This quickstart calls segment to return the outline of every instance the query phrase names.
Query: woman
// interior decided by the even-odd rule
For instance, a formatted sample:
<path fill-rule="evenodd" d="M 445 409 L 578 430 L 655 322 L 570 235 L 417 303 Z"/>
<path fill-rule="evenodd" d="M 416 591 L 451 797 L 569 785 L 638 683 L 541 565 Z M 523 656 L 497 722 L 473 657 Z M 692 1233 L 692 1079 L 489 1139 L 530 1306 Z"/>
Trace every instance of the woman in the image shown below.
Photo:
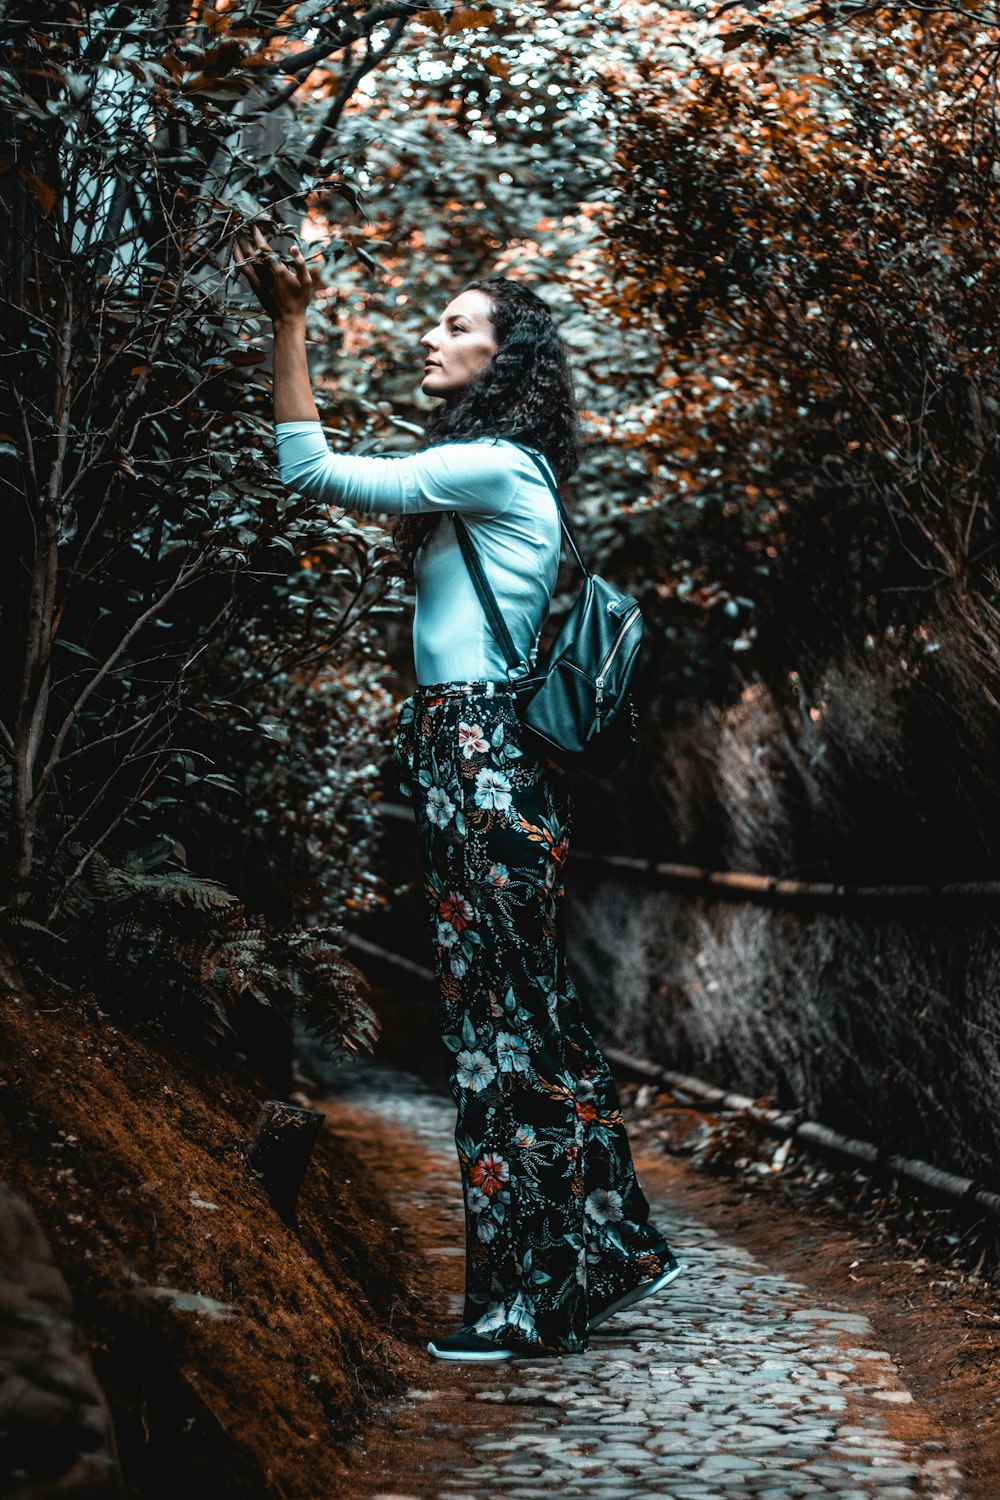
<path fill-rule="evenodd" d="M 237 238 L 236 262 L 274 323 L 274 403 L 280 474 L 289 488 L 351 510 L 395 515 L 398 543 L 414 560 L 416 600 L 413 634 L 418 690 L 401 707 L 396 747 L 404 792 L 414 799 L 441 999 L 440 1019 L 458 1117 L 455 1133 L 465 1198 L 467 1252 L 465 1308 L 460 1330 L 433 1338 L 427 1347 L 437 1358 L 474 1361 L 583 1351 L 596 1324 L 674 1280 L 680 1269 L 665 1238 L 649 1221 L 649 1206 L 637 1182 L 613 1079 L 587 1027 L 565 964 L 561 872 L 568 848 L 572 796 L 565 772 L 531 752 L 522 735 L 512 682 L 459 551 L 452 515 L 461 512 L 528 674 L 555 584 L 560 550 L 560 522 L 553 495 L 526 447 L 541 455 L 548 471 L 563 480 L 576 467 L 576 413 L 565 351 L 545 303 L 523 285 L 497 276 L 471 283 L 447 306 L 437 326 L 423 335 L 425 394 L 439 398 L 423 450 L 403 458 L 344 456 L 330 452 L 311 393 L 304 336 L 311 277 L 297 246 L 284 261 L 257 228 Z"/>

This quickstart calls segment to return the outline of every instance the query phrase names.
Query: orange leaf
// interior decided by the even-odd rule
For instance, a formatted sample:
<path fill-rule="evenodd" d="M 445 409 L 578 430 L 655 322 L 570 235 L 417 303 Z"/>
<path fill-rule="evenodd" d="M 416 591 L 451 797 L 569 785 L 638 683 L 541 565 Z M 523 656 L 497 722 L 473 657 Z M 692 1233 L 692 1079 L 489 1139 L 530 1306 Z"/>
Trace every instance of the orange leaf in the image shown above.
<path fill-rule="evenodd" d="M 238 366 L 244 366 L 262 363 L 267 359 L 265 352 L 257 350 L 249 350 L 243 351 L 231 350 L 225 352 L 225 358 L 231 363 Z"/>
<path fill-rule="evenodd" d="M 445 28 L 444 18 L 440 12 L 435 10 L 426 10 L 417 12 L 415 19 L 420 22 L 439 35 L 443 35 Z"/>
<path fill-rule="evenodd" d="M 462 7 L 454 12 L 449 19 L 447 29 L 449 34 L 454 34 L 466 29 L 481 28 L 490 25 L 495 18 L 493 12 L 488 10 L 470 7 Z"/>
<path fill-rule="evenodd" d="M 20 174 L 31 189 L 38 201 L 46 218 L 51 212 L 55 203 L 55 194 L 52 188 L 34 173 L 23 169 Z"/>
<path fill-rule="evenodd" d="M 490 74 L 503 79 L 508 79 L 510 74 L 510 65 L 496 54 L 492 54 L 485 59 L 485 67 Z"/>

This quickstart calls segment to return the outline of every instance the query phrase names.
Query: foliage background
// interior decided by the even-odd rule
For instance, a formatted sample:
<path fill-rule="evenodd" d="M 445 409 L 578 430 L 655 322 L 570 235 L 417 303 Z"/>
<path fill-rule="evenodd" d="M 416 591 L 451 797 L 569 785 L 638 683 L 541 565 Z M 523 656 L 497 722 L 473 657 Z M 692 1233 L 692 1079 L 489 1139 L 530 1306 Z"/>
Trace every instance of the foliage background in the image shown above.
<path fill-rule="evenodd" d="M 683 22 L 649 61 L 647 80 L 622 108 L 609 236 L 616 291 L 627 317 L 655 335 L 661 355 L 659 389 L 634 440 L 651 464 L 649 500 L 620 533 L 626 561 L 636 536 L 658 564 L 644 596 L 669 657 L 660 659 L 648 767 L 674 857 L 702 865 L 853 884 L 924 884 L 926 900 L 805 914 L 620 893 L 611 903 L 632 929 L 595 971 L 632 1041 L 894 1147 L 996 1181 L 996 925 L 990 907 L 936 897 L 941 882 L 992 878 L 997 844 L 996 257 L 995 17 L 988 11 L 875 6 L 857 18 L 768 5 Z M 578 931 L 593 933 L 608 892 L 586 898 Z"/>
<path fill-rule="evenodd" d="M 316 394 L 334 442 L 357 451 L 406 451 L 423 425 L 416 340 L 463 279 L 499 269 L 534 282 L 556 310 L 573 353 L 589 442 L 569 497 L 602 569 L 640 594 L 647 617 L 645 738 L 637 762 L 612 783 L 580 785 L 579 845 L 821 881 L 937 883 L 992 875 L 997 829 L 996 318 L 995 23 L 987 7 L 729 7 L 515 3 L 489 6 L 236 7 L 208 12 L 169 49 L 137 32 L 99 123 L 80 100 L 71 32 L 44 44 L 49 82 L 22 75 L 4 116 L 21 153 L 1 177 L 13 256 L 29 225 L 48 257 L 15 363 L 32 425 L 51 435 L 62 410 L 84 461 L 53 577 L 59 647 L 48 662 L 21 569 L 7 618 L 31 649 L 8 662 L 11 765 L 38 769 L 88 670 L 195 558 L 198 576 L 151 613 L 129 656 L 87 701 L 48 785 L 27 874 L 14 860 L 7 943 L 19 965 L 42 964 L 69 986 L 154 959 L 174 1000 L 231 1014 L 254 1003 L 302 1013 L 319 993 L 328 1034 L 364 1039 L 339 924 L 381 903 L 373 806 L 395 698 L 410 686 L 405 598 L 380 528 L 328 521 L 279 491 L 270 450 L 265 331 L 225 275 L 226 235 L 236 221 L 275 211 L 309 243 L 320 287 L 309 321 Z M 966 1169 L 990 1172 L 996 1140 L 995 924 L 988 908 L 956 905 L 804 917 L 588 884 L 577 870 L 577 972 L 607 1033 L 665 1059 Z M 100 313 L 58 324 L 61 267 L 102 265 Z M 58 327 L 71 329 L 69 403 L 50 405 Z M 10 471 L 25 501 L 10 556 L 38 559 L 24 469 Z M 129 442 L 110 448 L 92 419 L 112 420 L 128 390 Z M 144 132 L 134 98 L 154 100 L 161 130 Z M 77 145 L 76 203 L 59 133 Z M 289 51 L 307 59 L 293 78 L 276 67 Z M 13 451 L 25 418 L 4 417 Z M 96 78 L 113 48 L 92 46 Z"/>

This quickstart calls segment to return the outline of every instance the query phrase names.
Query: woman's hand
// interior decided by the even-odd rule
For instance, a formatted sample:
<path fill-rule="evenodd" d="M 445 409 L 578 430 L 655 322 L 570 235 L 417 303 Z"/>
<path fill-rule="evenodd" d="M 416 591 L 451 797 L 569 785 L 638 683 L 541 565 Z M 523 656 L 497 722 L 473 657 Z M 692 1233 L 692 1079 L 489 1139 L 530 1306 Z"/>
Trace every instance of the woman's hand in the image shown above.
<path fill-rule="evenodd" d="M 292 245 L 288 260 L 273 249 L 257 225 L 253 224 L 249 229 L 235 233 L 234 258 L 237 267 L 252 288 L 265 312 L 276 325 L 293 320 L 303 320 L 313 293 L 312 279 L 304 258 L 297 245 Z"/>

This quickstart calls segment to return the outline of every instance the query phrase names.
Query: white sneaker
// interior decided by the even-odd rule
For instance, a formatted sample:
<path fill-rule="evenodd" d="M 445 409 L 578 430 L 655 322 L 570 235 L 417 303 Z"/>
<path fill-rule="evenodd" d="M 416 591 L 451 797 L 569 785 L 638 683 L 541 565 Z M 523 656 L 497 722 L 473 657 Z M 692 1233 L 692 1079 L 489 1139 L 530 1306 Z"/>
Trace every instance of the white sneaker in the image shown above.
<path fill-rule="evenodd" d="M 436 1336 L 427 1343 L 427 1351 L 436 1358 L 447 1360 L 480 1362 L 512 1359 L 515 1351 L 500 1346 L 491 1340 L 473 1333 L 461 1332 L 449 1335 Z"/>

